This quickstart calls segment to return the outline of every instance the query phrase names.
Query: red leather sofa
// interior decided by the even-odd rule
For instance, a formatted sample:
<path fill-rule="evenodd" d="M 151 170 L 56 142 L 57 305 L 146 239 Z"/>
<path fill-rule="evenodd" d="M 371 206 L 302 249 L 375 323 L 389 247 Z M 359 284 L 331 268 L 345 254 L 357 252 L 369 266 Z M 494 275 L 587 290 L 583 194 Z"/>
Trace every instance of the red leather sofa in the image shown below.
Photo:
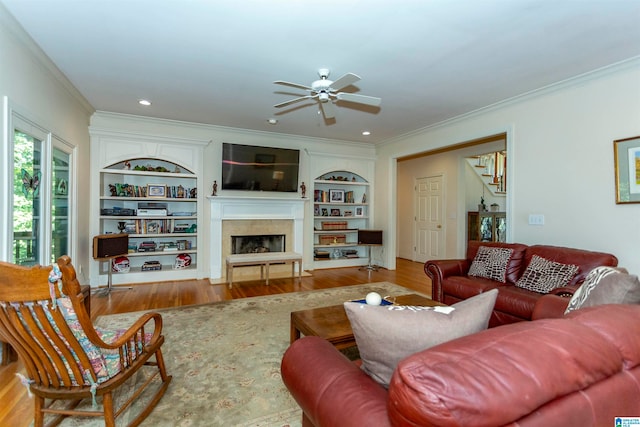
<path fill-rule="evenodd" d="M 525 244 L 469 241 L 465 259 L 432 260 L 425 263 L 424 270 L 432 282 L 432 299 L 450 305 L 497 287 L 499 291 L 493 314 L 489 323 L 490 327 L 532 319 L 533 310 L 537 300 L 545 294 L 535 292 L 515 286 L 516 281 L 522 276 L 534 255 L 563 264 L 573 264 L 579 266 L 579 271 L 567 286 L 555 289 L 549 294 L 562 295 L 570 298 L 592 269 L 599 266 L 617 266 L 618 261 L 616 257 L 610 254 L 556 246 L 540 245 L 529 246 Z M 507 264 L 506 283 L 502 283 L 489 279 L 467 275 L 480 246 L 510 248 L 514 251 Z"/>
<path fill-rule="evenodd" d="M 640 415 L 640 305 L 603 305 L 574 311 L 562 319 L 544 319 L 501 326 L 463 337 L 414 354 L 399 363 L 387 391 L 326 341 L 317 337 L 306 337 L 294 342 L 285 353 L 281 367 L 283 381 L 303 411 L 303 426 L 351 427 L 374 426 L 519 426 L 536 427 L 597 426 L 614 425 L 614 417 L 636 417 Z"/>

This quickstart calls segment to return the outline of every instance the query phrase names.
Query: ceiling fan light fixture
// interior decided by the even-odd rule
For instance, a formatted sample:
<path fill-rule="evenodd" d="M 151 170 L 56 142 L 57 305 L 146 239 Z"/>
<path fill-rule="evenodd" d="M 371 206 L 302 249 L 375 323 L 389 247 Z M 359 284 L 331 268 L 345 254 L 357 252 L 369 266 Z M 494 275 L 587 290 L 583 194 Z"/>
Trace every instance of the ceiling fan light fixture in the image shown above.
<path fill-rule="evenodd" d="M 279 103 L 274 105 L 275 108 L 281 108 L 299 102 L 306 100 L 313 100 L 317 101 L 319 107 L 319 114 L 323 115 L 325 119 L 334 119 L 336 114 L 337 107 L 343 106 L 339 103 L 335 104 L 334 101 L 346 101 L 345 104 L 352 103 L 357 103 L 375 107 L 379 107 L 381 102 L 380 98 L 362 95 L 350 92 L 339 91 L 350 86 L 361 79 L 358 75 L 351 73 L 346 73 L 335 81 L 329 80 L 330 69 L 322 68 L 317 71 L 320 79 L 312 82 L 310 86 L 281 80 L 273 81 L 277 84 L 307 91 L 308 95 L 302 95 L 284 102 Z"/>

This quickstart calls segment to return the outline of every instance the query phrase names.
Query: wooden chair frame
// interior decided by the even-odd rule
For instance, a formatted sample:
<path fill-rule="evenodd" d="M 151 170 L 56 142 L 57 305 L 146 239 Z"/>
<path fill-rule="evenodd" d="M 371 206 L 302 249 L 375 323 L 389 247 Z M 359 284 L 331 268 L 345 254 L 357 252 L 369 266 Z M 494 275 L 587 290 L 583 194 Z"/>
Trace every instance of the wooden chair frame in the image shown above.
<path fill-rule="evenodd" d="M 45 414 L 56 414 L 50 425 L 58 425 L 67 415 L 104 417 L 106 427 L 115 426 L 115 420 L 142 392 L 159 375 L 161 380 L 157 390 L 147 405 L 129 425 L 134 426 L 139 425 L 155 407 L 167 389 L 172 377 L 167 374 L 161 350 L 164 339 L 162 332 L 162 317 L 157 313 L 146 313 L 112 343 L 105 343 L 96 331 L 86 310 L 75 270 L 68 256 L 62 256 L 57 263 L 61 272 L 62 291 L 70 300 L 86 338 L 98 349 L 118 352 L 121 371 L 91 388 L 86 377 L 90 375 L 89 383 L 98 383 L 98 378 L 89 358 L 58 308 L 52 310 L 49 277 L 52 267 L 26 267 L 0 262 L 0 334 L 13 348 L 24 365 L 34 398 L 34 426 L 39 427 L 44 425 Z M 118 408 L 114 408 L 113 391 L 139 371 L 144 366 L 154 366 L 154 373 Z M 75 410 L 81 401 L 95 396 L 102 396 L 102 407 L 95 410 Z M 53 404 L 60 400 L 70 401 L 65 408 Z M 54 285 L 56 297 L 61 297 L 60 289 Z M 49 306 L 43 307 L 43 301 Z"/>

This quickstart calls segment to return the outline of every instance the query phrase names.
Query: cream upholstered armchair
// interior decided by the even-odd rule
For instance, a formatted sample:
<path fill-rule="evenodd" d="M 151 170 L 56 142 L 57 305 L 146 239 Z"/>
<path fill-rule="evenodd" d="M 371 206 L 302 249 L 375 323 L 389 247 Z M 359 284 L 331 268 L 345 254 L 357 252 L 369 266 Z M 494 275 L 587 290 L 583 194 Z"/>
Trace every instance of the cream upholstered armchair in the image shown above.
<path fill-rule="evenodd" d="M 105 426 L 113 426 L 116 418 L 137 398 L 143 389 L 152 384 L 156 385 L 155 393 L 147 405 L 129 425 L 138 425 L 149 414 L 164 394 L 172 378 L 167 375 L 161 350 L 164 341 L 161 316 L 157 313 L 146 313 L 127 330 L 106 330 L 94 327 L 82 301 L 82 295 L 75 271 L 68 256 L 63 256 L 51 267 L 26 267 L 0 262 L 0 333 L 16 351 L 26 370 L 26 381 L 35 401 L 35 426 L 43 426 L 46 413 L 55 415 L 54 424 L 69 415 L 104 417 Z M 153 375 L 118 408 L 114 410 L 113 392 L 143 367 L 153 365 Z M 76 409 L 83 399 L 92 399 L 92 409 Z M 161 381 L 153 381 L 159 375 Z"/>

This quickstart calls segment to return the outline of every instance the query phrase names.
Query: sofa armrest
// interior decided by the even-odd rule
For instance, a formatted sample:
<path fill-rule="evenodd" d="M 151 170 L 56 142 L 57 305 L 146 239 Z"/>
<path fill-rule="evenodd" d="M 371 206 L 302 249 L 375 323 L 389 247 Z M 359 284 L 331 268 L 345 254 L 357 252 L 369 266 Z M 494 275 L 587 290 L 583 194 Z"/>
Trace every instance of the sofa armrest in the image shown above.
<path fill-rule="evenodd" d="M 342 426 L 346 427 L 377 426 L 390 426 L 387 413 L 387 391 L 331 345 L 328 341 L 318 337 L 310 336 L 294 341 L 284 354 L 281 365 L 281 374 L 284 383 L 307 417 L 316 426 Z"/>
<path fill-rule="evenodd" d="M 564 316 L 564 312 L 569 304 L 570 297 L 563 297 L 558 295 L 548 294 L 538 299 L 534 307 L 532 314 L 532 320 L 548 318 L 560 318 Z"/>
<path fill-rule="evenodd" d="M 432 260 L 425 262 L 424 267 L 425 274 L 431 279 L 432 285 L 432 300 L 440 302 L 444 302 L 442 283 L 445 278 L 452 276 L 466 276 L 470 266 L 469 260 L 465 259 L 453 259 L 451 260 Z"/>

